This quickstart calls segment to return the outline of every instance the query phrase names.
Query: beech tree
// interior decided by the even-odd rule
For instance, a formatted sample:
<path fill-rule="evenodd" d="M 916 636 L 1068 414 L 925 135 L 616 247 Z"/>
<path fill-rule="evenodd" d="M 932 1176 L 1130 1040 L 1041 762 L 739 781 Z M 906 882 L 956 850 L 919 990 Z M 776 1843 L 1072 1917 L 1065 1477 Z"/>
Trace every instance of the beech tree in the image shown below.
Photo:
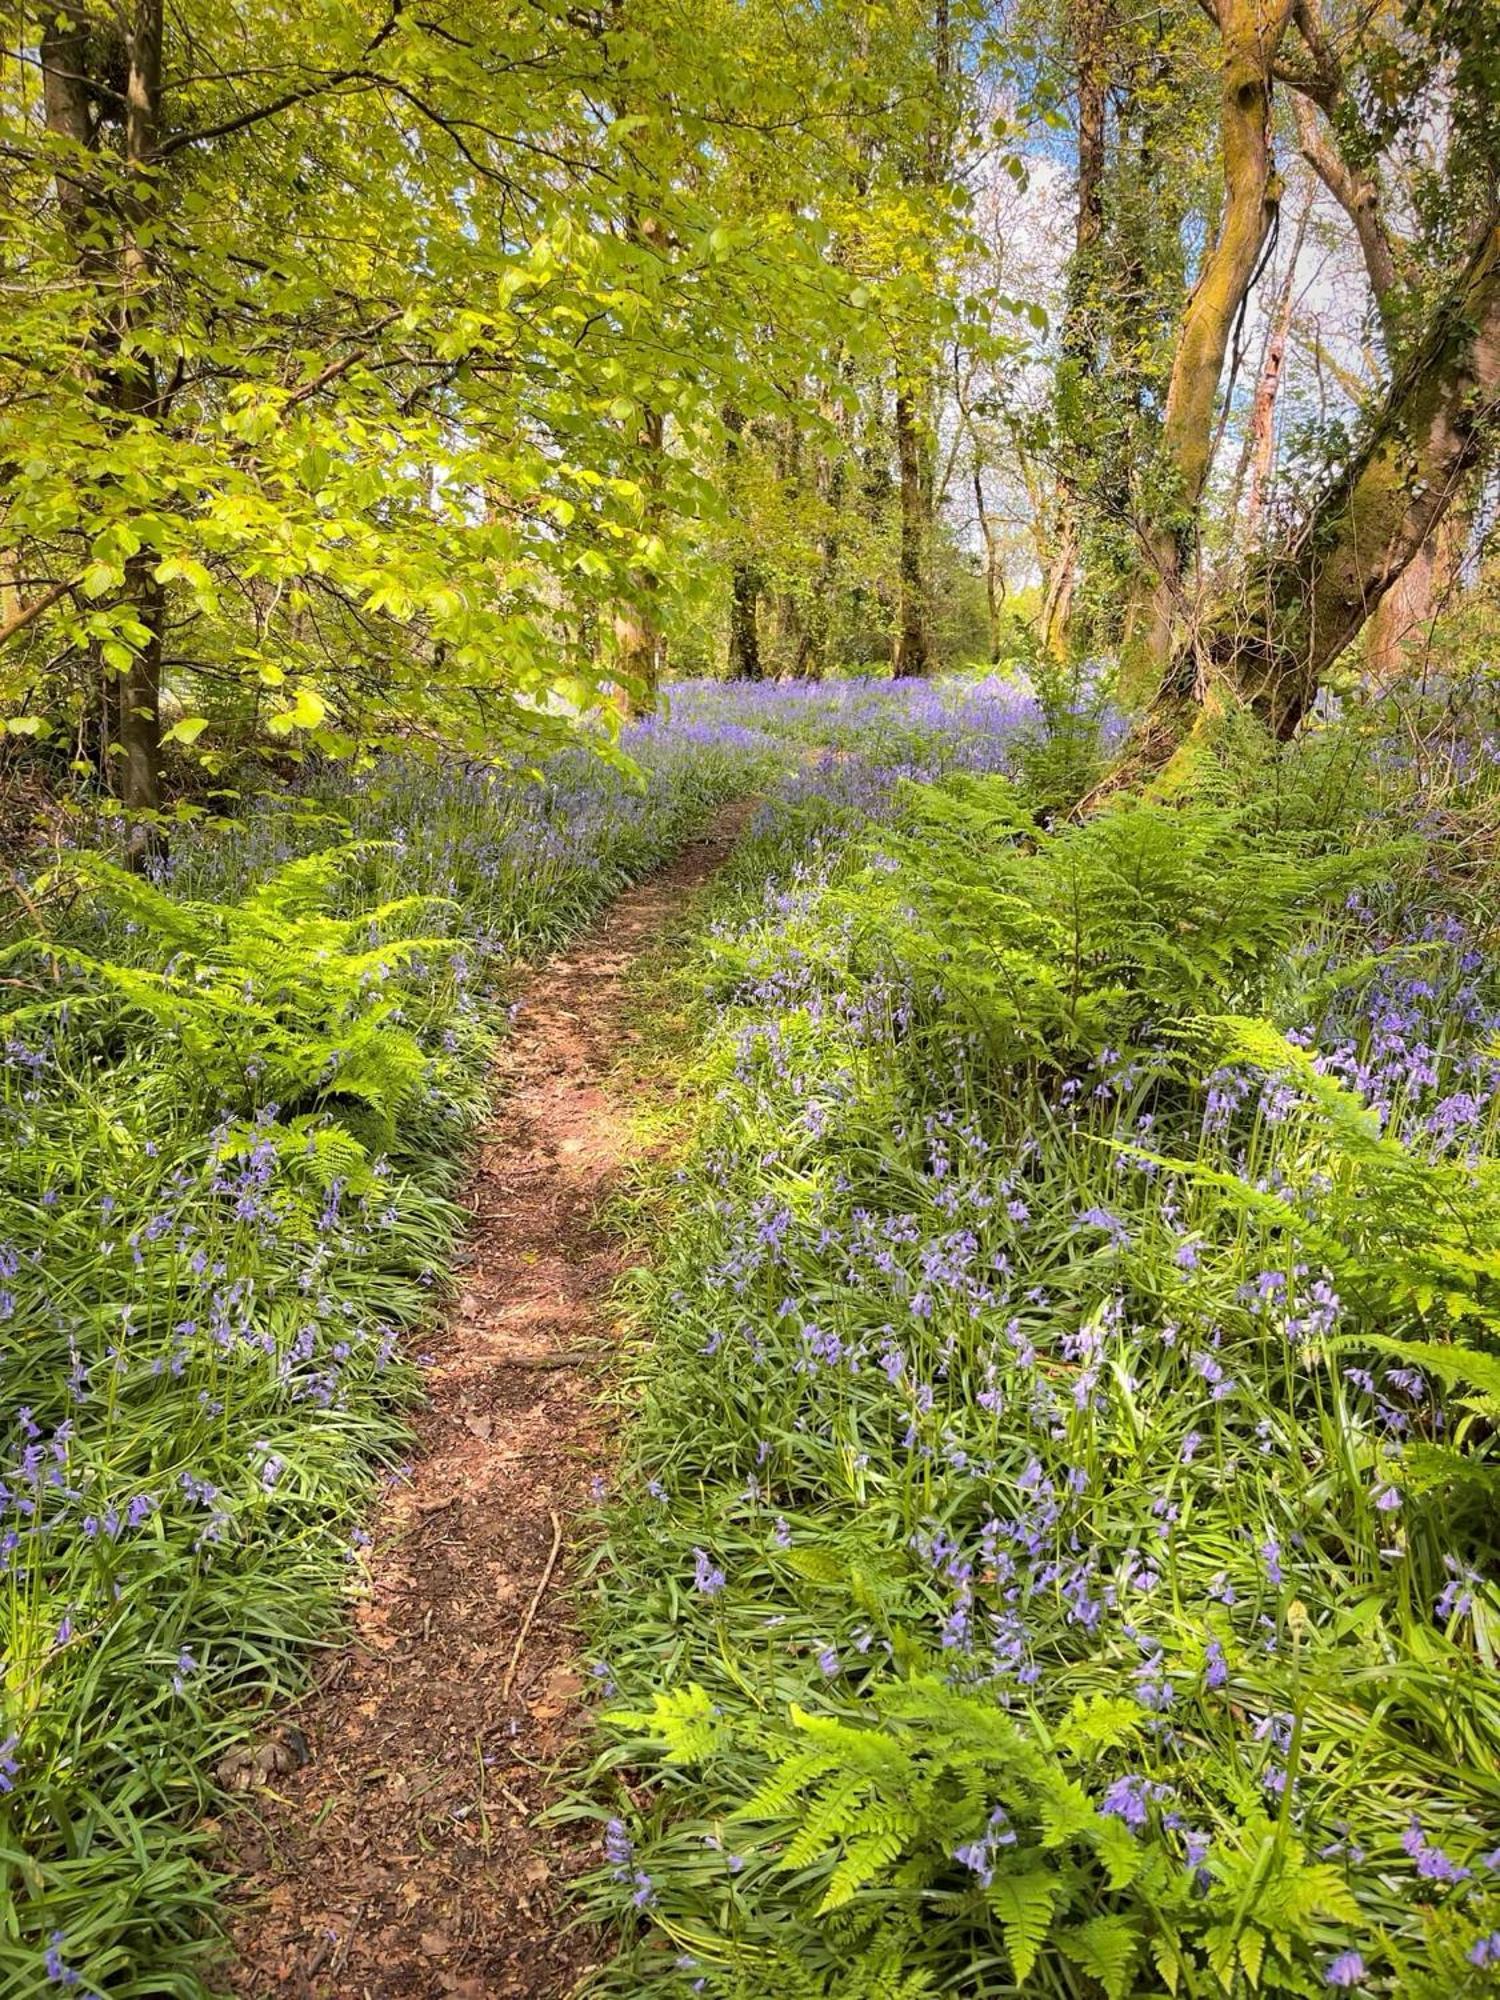
<path fill-rule="evenodd" d="M 1500 307 L 1496 276 L 1497 166 L 1494 90 L 1500 43 L 1492 9 L 1413 9 L 1378 35 L 1362 16 L 1337 35 L 1309 0 L 1211 0 L 1221 51 L 1219 139 L 1223 186 L 1221 220 L 1183 311 L 1163 415 L 1160 447 L 1143 505 L 1145 558 L 1126 633 L 1122 680 L 1128 697 L 1151 705 L 1151 734 L 1166 746 L 1203 701 L 1227 692 L 1250 703 L 1279 735 L 1295 730 L 1327 672 L 1430 544 L 1493 434 L 1500 409 Z M 1187 588 L 1217 433 L 1215 417 L 1226 353 L 1279 220 L 1282 186 L 1274 155 L 1274 107 L 1279 89 L 1301 98 L 1301 146 L 1355 228 L 1392 353 L 1392 377 L 1351 451 L 1333 465 L 1285 543 L 1262 553 L 1205 609 Z M 1439 120 L 1447 134 L 1436 213 L 1421 246 L 1422 284 L 1401 285 L 1400 256 L 1382 210 L 1376 161 L 1424 120 Z"/>
<path fill-rule="evenodd" d="M 559 731 L 617 690 L 648 702 L 721 498 L 711 478 L 727 408 L 747 427 L 784 413 L 783 384 L 834 394 L 847 358 L 872 367 L 890 352 L 882 290 L 900 262 L 861 271 L 829 251 L 851 229 L 851 132 L 888 158 L 911 154 L 926 128 L 930 22 L 916 7 L 885 18 L 863 73 L 845 59 L 865 12 L 851 3 L 811 23 L 756 0 L 716 0 L 689 24 L 651 0 L 591 11 L 553 3 L 512 15 L 464 0 L 418 10 L 377 0 L 318 0 L 292 13 L 268 0 L 229 11 L 200 0 L 44 0 L 20 16 L 0 77 L 6 337 L 0 351 L 0 706 L 5 728 L 101 769 L 152 844 L 164 751 L 217 768 L 236 745 L 267 734 L 294 754 L 359 755 L 394 736 L 488 750 Z M 893 181 L 881 171 L 863 228 L 885 241 Z"/>

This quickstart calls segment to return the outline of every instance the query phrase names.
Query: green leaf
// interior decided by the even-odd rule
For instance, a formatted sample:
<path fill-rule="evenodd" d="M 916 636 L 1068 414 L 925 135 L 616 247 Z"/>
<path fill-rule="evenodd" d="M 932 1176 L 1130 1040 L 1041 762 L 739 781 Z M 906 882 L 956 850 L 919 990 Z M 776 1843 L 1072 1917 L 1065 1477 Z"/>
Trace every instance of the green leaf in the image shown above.
<path fill-rule="evenodd" d="M 1491 1355 L 1461 1344 L 1404 1340 L 1382 1335 L 1361 1335 L 1340 1343 L 1342 1347 L 1372 1348 L 1381 1353 L 1392 1355 L 1432 1375 L 1449 1387 L 1459 1386 L 1477 1388 L 1489 1397 L 1500 1398 L 1500 1356 Z"/>
<path fill-rule="evenodd" d="M 1043 1834 L 1042 1845 L 1047 1849 L 1058 1847 L 1079 1836 L 1094 1831 L 1098 1818 L 1096 1807 L 1081 1783 L 1074 1779 L 1050 1774 L 1043 1780 L 1039 1801 Z"/>
<path fill-rule="evenodd" d="M 1106 1913 L 1076 1928 L 1060 1930 L 1056 1939 L 1058 1949 L 1104 1987 L 1108 2000 L 1125 2000 L 1131 1989 L 1134 1969 L 1142 1948 L 1142 1938 L 1136 1926 L 1123 1916 Z"/>
<path fill-rule="evenodd" d="M 987 1891 L 988 1903 L 1000 1923 L 1017 1981 L 1024 1983 L 1030 1976 L 1047 1936 L 1062 1887 L 1060 1877 L 1049 1871 L 1033 1870 L 1023 1874 L 997 1875 Z"/>
<path fill-rule="evenodd" d="M 704 1761 L 718 1747 L 723 1733 L 711 1697 L 699 1684 L 689 1683 L 686 1687 L 654 1693 L 650 1712 L 613 1711 L 608 1719 L 617 1726 L 641 1732 L 663 1746 L 665 1762 L 688 1766 Z"/>
<path fill-rule="evenodd" d="M 295 729 L 315 730 L 325 722 L 328 714 L 327 705 L 316 691 L 304 684 L 298 688 L 295 700 L 291 707 L 278 712 L 269 719 L 267 726 L 273 735 L 285 736 Z"/>
<path fill-rule="evenodd" d="M 188 716 L 180 719 L 163 733 L 163 743 L 177 742 L 189 746 L 193 745 L 208 726 L 208 718 L 200 716 Z"/>
<path fill-rule="evenodd" d="M 1247 1927 L 1240 1935 L 1238 1946 L 1239 1958 L 1251 1986 L 1255 1988 L 1259 1983 L 1265 1954 L 1266 1942 L 1264 1934 L 1252 1927 Z"/>

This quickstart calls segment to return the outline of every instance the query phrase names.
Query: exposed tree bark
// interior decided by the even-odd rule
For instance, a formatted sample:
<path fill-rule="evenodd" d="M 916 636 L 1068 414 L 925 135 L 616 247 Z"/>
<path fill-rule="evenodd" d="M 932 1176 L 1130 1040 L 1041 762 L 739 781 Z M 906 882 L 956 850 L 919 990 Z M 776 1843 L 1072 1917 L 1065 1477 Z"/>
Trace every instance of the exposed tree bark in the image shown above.
<path fill-rule="evenodd" d="M 1232 333 L 1278 214 L 1281 188 L 1274 170 L 1271 128 L 1272 71 L 1290 17 L 1292 0 L 1220 0 L 1216 10 L 1221 40 L 1220 142 L 1226 196 L 1216 239 L 1206 256 L 1184 311 L 1165 403 L 1159 460 L 1163 490 L 1150 499 L 1143 535 L 1149 568 L 1130 610 L 1122 666 L 1122 689 L 1127 698 L 1147 699 L 1169 661 L 1185 562 L 1194 542 L 1195 520 L 1213 453 L 1215 404 Z"/>
<path fill-rule="evenodd" d="M 735 560 L 731 574 L 728 674 L 731 679 L 756 680 L 763 678 L 759 649 L 757 619 L 759 584 L 752 567 L 742 560 Z"/>
<path fill-rule="evenodd" d="M 1303 206 L 1288 257 L 1283 282 L 1270 319 L 1265 350 L 1253 400 L 1245 454 L 1249 483 L 1243 511 L 1238 507 L 1239 481 L 1229 515 L 1245 545 L 1252 545 L 1257 538 L 1270 481 L 1275 453 L 1275 414 L 1294 307 L 1297 270 L 1311 202 Z"/>
<path fill-rule="evenodd" d="M 628 592 L 615 606 L 612 623 L 626 711 L 636 715 L 650 713 L 655 706 L 660 678 L 662 645 L 657 606 L 658 580 L 653 570 L 638 562 L 627 572 Z M 659 412 L 646 411 L 635 441 L 645 459 L 643 529 L 649 532 L 663 440 L 663 423 Z"/>
<path fill-rule="evenodd" d="M 1300 148 L 1326 188 L 1347 214 L 1360 246 L 1388 355 L 1394 358 L 1400 349 L 1399 302 L 1404 281 L 1402 247 L 1390 231 L 1379 184 L 1373 173 L 1350 165 L 1332 129 L 1324 125 L 1311 99 L 1299 98 L 1295 104 Z M 1365 664 L 1370 680 L 1382 685 L 1398 676 L 1411 646 L 1426 643 L 1447 564 L 1446 536 L 1437 535 L 1420 549 L 1376 607 L 1367 633 Z M 1317 30 L 1331 92 L 1323 108 L 1332 118 L 1343 95 L 1343 83 Z"/>
<path fill-rule="evenodd" d="M 1055 658 L 1062 659 L 1067 655 L 1080 551 L 1078 512 L 1079 500 L 1077 484 L 1066 473 L 1058 479 L 1053 530 L 1038 626 L 1041 647 Z"/>
<path fill-rule="evenodd" d="M 1438 527 L 1380 601 L 1370 621 L 1365 639 L 1364 668 L 1366 679 L 1377 687 L 1389 686 L 1430 643 L 1442 595 L 1452 581 L 1462 546 L 1460 522 L 1464 509 L 1456 504 L 1445 514 Z"/>
<path fill-rule="evenodd" d="M 1245 601 L 1223 607 L 1199 646 L 1180 655 L 1155 704 L 1157 726 L 1187 725 L 1194 707 L 1225 683 L 1283 739 L 1293 733 L 1312 702 L 1324 675 L 1431 541 L 1489 438 L 1500 428 L 1500 224 L 1495 222 L 1401 364 L 1363 447 L 1334 479 L 1289 545 L 1260 564 Z"/>
<path fill-rule="evenodd" d="M 921 449 L 911 392 L 898 388 L 895 405 L 895 423 L 899 473 L 900 519 L 899 604 L 893 671 L 898 678 L 925 674 L 929 665 L 928 615 L 925 567 L 927 528 L 922 494 Z"/>
<path fill-rule="evenodd" d="M 1106 164 L 1106 121 L 1109 81 L 1107 55 L 1113 16 L 1111 0 L 1074 0 L 1068 12 L 1076 77 L 1078 167 L 1075 244 L 1065 303 L 1061 345 L 1062 369 L 1076 378 L 1090 368 L 1097 344 L 1093 332 L 1098 247 L 1104 230 L 1104 180 Z M 1042 645 L 1058 658 L 1065 656 L 1080 549 L 1080 490 L 1074 470 L 1065 464 L 1060 470 L 1053 513 L 1053 544 L 1045 575 L 1040 625 Z"/>
<path fill-rule="evenodd" d="M 21 596 L 15 582 L 16 572 L 14 552 L 0 549 L 0 641 L 12 627 L 22 608 Z"/>
<path fill-rule="evenodd" d="M 60 216 L 81 274 L 98 295 L 99 318 L 91 334 L 90 364 L 121 429 L 157 418 L 161 403 L 155 367 L 138 340 L 152 317 L 154 274 L 150 244 L 159 212 L 159 152 L 162 135 L 163 0 L 137 0 L 126 10 L 118 41 L 78 0 L 55 0 L 46 13 L 40 45 L 46 129 L 86 155 L 99 155 L 101 131 L 95 104 L 108 104 L 121 129 L 122 190 L 106 201 L 77 165 L 58 169 L 56 188 Z M 165 593 L 155 577 L 156 555 L 147 547 L 127 559 L 121 602 L 141 634 L 118 693 L 118 785 L 121 800 L 131 814 L 154 815 L 161 803 L 161 733 L 159 712 Z M 135 821 L 127 851 L 137 866 L 160 848 L 160 835 L 147 818 Z M 109 61 L 117 53 L 124 87 Z"/>
<path fill-rule="evenodd" d="M 644 563 L 636 563 L 627 571 L 627 594 L 615 603 L 612 622 L 624 711 L 632 715 L 648 714 L 655 708 L 662 664 L 662 645 L 657 606 L 658 578 Z M 646 496 L 641 527 L 649 533 L 656 480 L 653 468 L 661 453 L 663 426 L 659 413 L 647 411 L 635 440 L 647 461 L 643 485 Z"/>
<path fill-rule="evenodd" d="M 1001 658 L 1001 613 L 1006 587 L 1000 559 L 999 539 L 989 513 L 984 490 L 982 463 L 976 442 L 972 468 L 972 480 L 978 520 L 985 551 L 984 568 L 987 613 L 988 655 L 990 665 L 998 665 Z"/>
<path fill-rule="evenodd" d="M 634 715 L 649 714 L 655 709 L 663 663 L 663 643 L 659 615 L 659 581 L 654 571 L 641 561 L 628 569 L 628 594 L 614 607 L 613 626 L 625 710 Z M 661 411 L 648 407 L 643 410 L 634 441 L 643 494 L 642 531 L 649 536 L 656 521 L 663 473 L 665 426 Z M 663 242 L 661 223 L 632 207 L 626 216 L 626 235 L 644 248 L 658 248 Z"/>
<path fill-rule="evenodd" d="M 48 586 L 41 594 L 27 603 L 20 603 L 18 594 L 14 605 L 0 625 L 0 645 L 4 643 L 24 630 L 71 592 L 78 588 L 82 578 L 78 575 Z"/>
<path fill-rule="evenodd" d="M 757 611 L 760 585 L 756 569 L 742 548 L 736 548 L 731 561 L 728 654 L 727 668 L 730 679 L 762 679 L 758 640 Z M 725 466 L 732 504 L 739 498 L 734 492 L 742 451 L 743 423 L 739 410 L 727 405 L 721 413 L 724 435 Z"/>
<path fill-rule="evenodd" d="M 897 627 L 892 668 L 898 678 L 925 674 L 932 663 L 931 609 L 927 570 L 934 502 L 932 461 L 922 423 L 921 407 L 930 384 L 925 367 L 912 369 L 908 379 L 898 360 L 894 421 L 897 447 L 900 508 L 900 547 Z M 949 137 L 947 94 L 951 71 L 951 29 L 948 0 L 934 0 L 932 92 L 919 177 L 930 190 L 941 186 L 948 167 Z"/>
<path fill-rule="evenodd" d="M 839 423 L 840 437 L 830 457 L 824 459 L 819 479 L 825 519 L 819 538 L 819 567 L 811 598 L 805 648 L 807 677 L 819 678 L 831 669 L 835 627 L 835 609 L 839 591 L 841 551 L 840 524 L 847 486 L 846 443 Z"/>
<path fill-rule="evenodd" d="M 163 31 L 163 0 L 137 0 L 126 39 L 125 161 L 128 173 L 121 260 L 120 355 L 115 374 L 117 406 L 132 419 L 148 421 L 159 405 L 156 367 L 134 344 L 151 311 L 154 276 L 149 240 L 157 205 L 157 151 L 161 138 Z M 126 563 L 125 594 L 147 636 L 135 650 L 121 690 L 122 799 L 129 811 L 155 813 L 161 804 L 161 673 L 166 604 L 164 587 L 155 578 L 157 557 L 144 549 Z M 131 839 L 131 852 L 142 860 L 159 845 L 159 836 L 145 823 L 139 823 Z"/>
<path fill-rule="evenodd" d="M 794 591 L 784 589 L 774 593 L 772 636 L 774 671 L 777 678 L 797 675 L 806 657 L 807 637 L 800 605 Z"/>
<path fill-rule="evenodd" d="M 776 678 L 799 677 L 807 670 L 813 642 L 806 626 L 803 601 L 792 579 L 784 578 L 770 594 L 769 671 Z M 801 431 L 794 416 L 789 416 L 776 424 L 774 433 L 778 482 L 786 499 L 794 510 L 800 506 L 804 476 Z M 800 381 L 786 391 L 787 409 L 795 409 L 804 389 Z"/>
<path fill-rule="evenodd" d="M 1323 184 L 1349 217 L 1357 237 L 1380 318 L 1389 343 L 1392 333 L 1392 309 L 1400 280 L 1396 252 L 1385 221 L 1378 184 L 1371 172 L 1352 169 L 1319 119 L 1317 110 L 1308 98 L 1300 96 L 1293 100 L 1300 150 Z"/>

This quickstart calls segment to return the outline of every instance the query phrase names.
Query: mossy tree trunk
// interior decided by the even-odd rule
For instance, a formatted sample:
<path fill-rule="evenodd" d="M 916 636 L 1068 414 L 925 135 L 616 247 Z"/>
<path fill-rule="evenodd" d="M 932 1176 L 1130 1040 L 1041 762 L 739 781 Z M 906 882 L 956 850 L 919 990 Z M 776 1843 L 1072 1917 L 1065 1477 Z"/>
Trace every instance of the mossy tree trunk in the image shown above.
<path fill-rule="evenodd" d="M 757 680 L 762 678 L 757 621 L 760 581 L 756 567 L 743 547 L 735 547 L 730 564 L 729 619 L 727 670 L 731 679 Z M 739 490 L 743 435 L 743 417 L 733 406 L 726 406 L 720 415 L 724 431 L 724 455 L 728 501 L 743 525 L 742 498 Z"/>
<path fill-rule="evenodd" d="M 1196 540 L 1196 515 L 1210 468 L 1219 385 L 1235 322 L 1258 268 L 1278 212 L 1281 188 L 1274 167 L 1271 121 L 1273 67 L 1291 15 L 1292 0 L 1220 0 L 1216 10 L 1221 39 L 1220 146 L 1225 193 L 1219 228 L 1183 312 L 1165 403 L 1154 490 L 1147 498 L 1142 529 L 1146 565 L 1128 615 L 1122 664 L 1122 690 L 1127 699 L 1148 700 L 1171 660 L 1184 577 Z"/>
<path fill-rule="evenodd" d="M 143 342 L 154 311 L 153 236 L 159 222 L 164 18 L 162 0 L 136 0 L 108 25 L 76 0 L 55 0 L 47 13 L 39 45 L 47 132 L 67 143 L 69 151 L 55 181 L 59 211 L 78 270 L 98 297 L 98 319 L 89 331 L 88 364 L 119 432 L 162 420 L 165 408 L 154 362 Z M 117 725 L 113 774 L 122 803 L 135 816 L 126 851 L 137 866 L 160 849 L 161 836 L 151 818 L 161 806 L 161 669 L 166 605 L 154 552 L 142 548 L 125 560 L 122 599 L 136 635 L 118 688 Z M 120 189 L 107 197 L 101 186 L 108 169 L 101 152 L 102 105 L 120 131 Z"/>
<path fill-rule="evenodd" d="M 928 610 L 926 586 L 926 556 L 927 524 L 921 468 L 921 447 L 913 398 L 909 390 L 898 387 L 895 404 L 895 425 L 899 470 L 900 540 L 898 614 L 893 671 L 899 678 L 925 674 L 929 664 Z"/>
<path fill-rule="evenodd" d="M 1419 338 L 1412 342 L 1362 448 L 1334 478 L 1289 544 L 1254 564 L 1245 590 L 1220 608 L 1194 643 L 1180 650 L 1153 706 L 1150 722 L 1161 742 L 1182 735 L 1205 705 L 1227 694 L 1251 706 L 1278 737 L 1289 737 L 1306 714 L 1326 673 L 1429 545 L 1487 443 L 1500 429 L 1500 223 L 1493 224 Z"/>
<path fill-rule="evenodd" d="M 1341 132 L 1350 122 L 1347 91 L 1320 19 L 1313 12 L 1311 44 L 1328 87 L 1320 105 L 1300 96 L 1295 104 L 1300 150 L 1326 189 L 1344 211 L 1355 232 L 1391 361 L 1399 357 L 1402 332 L 1400 307 L 1411 262 L 1409 250 L 1391 229 L 1388 205 L 1376 170 L 1348 152 Z M 1377 605 L 1367 632 L 1365 659 L 1367 675 L 1378 686 L 1400 674 L 1410 654 L 1426 644 L 1440 594 L 1451 575 L 1455 557 L 1455 515 L 1449 514 L 1441 531 L 1425 544 Z M 1315 8 L 1317 0 L 1302 0 L 1305 7 Z"/>
<path fill-rule="evenodd" d="M 1063 429 L 1081 377 L 1093 368 L 1098 345 L 1094 323 L 1098 312 L 1099 252 L 1105 223 L 1104 192 L 1108 95 L 1111 81 L 1107 59 L 1113 23 L 1112 0 L 1074 0 L 1067 13 L 1076 87 L 1078 164 L 1075 239 L 1064 306 L 1061 348 L 1062 364 L 1058 418 Z M 1081 494 L 1077 467 L 1065 463 L 1059 472 L 1049 559 L 1046 569 L 1039 626 L 1042 645 L 1056 658 L 1066 657 L 1081 540 L 1080 529 Z"/>

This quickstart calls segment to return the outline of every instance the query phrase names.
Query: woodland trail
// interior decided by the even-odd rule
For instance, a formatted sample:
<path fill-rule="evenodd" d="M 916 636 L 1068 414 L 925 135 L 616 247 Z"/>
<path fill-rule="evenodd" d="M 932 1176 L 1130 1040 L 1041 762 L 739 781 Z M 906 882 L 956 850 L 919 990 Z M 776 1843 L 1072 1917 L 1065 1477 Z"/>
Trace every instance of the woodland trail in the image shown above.
<path fill-rule="evenodd" d="M 629 1028 L 630 975 L 695 890 L 723 864 L 750 808 L 727 807 L 673 862 L 622 896 L 591 931 L 522 986 L 516 1019 L 497 1060 L 495 1112 L 477 1153 L 460 1297 L 445 1324 L 420 1339 L 431 1360 L 410 1475 L 386 1495 L 372 1524 L 371 1589 L 357 1607 L 353 1644 L 333 1655 L 280 1738 L 308 1761 L 256 1797 L 256 1819 L 239 1826 L 230 1863 L 242 1883 L 231 1918 L 232 1990 L 246 2000 L 436 2000 L 436 1996 L 562 1996 L 589 1965 L 588 1935 L 563 1932 L 566 1876 L 595 1858 L 531 1824 L 582 1722 L 584 1685 L 566 1590 L 573 1520 L 612 1455 L 607 1423 L 596 1404 L 597 1360 L 612 1332 L 606 1299 L 622 1267 L 622 1247 L 596 1220 L 630 1146 L 630 1114 L 608 1077 Z"/>

